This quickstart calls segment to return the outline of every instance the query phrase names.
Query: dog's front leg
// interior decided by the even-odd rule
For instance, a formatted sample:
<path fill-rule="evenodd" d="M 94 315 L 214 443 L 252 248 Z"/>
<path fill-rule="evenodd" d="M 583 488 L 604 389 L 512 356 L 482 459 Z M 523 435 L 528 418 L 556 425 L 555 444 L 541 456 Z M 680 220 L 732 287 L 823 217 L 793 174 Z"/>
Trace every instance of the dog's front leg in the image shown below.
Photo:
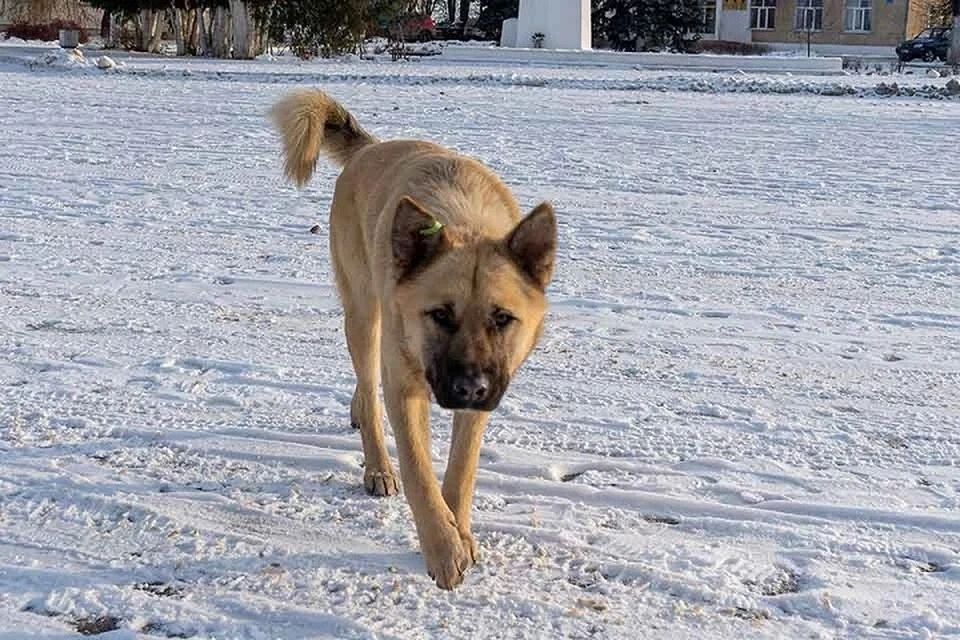
<path fill-rule="evenodd" d="M 471 513 L 474 488 L 483 433 L 490 413 L 471 411 L 457 411 L 454 415 L 452 439 L 447 466 L 442 487 L 442 494 L 445 501 L 455 516 L 458 529 L 465 546 L 470 554 L 471 562 L 476 562 L 477 556 L 476 545 L 471 532 Z"/>
<path fill-rule="evenodd" d="M 462 541 L 455 516 L 443 498 L 433 467 L 430 453 L 429 396 L 427 389 L 398 382 L 394 376 L 385 376 L 385 402 L 389 419 L 394 431 L 398 454 L 401 478 L 404 492 L 411 508 L 428 573 L 442 589 L 452 589 L 462 582 L 464 571 L 471 565 L 471 552 Z"/>

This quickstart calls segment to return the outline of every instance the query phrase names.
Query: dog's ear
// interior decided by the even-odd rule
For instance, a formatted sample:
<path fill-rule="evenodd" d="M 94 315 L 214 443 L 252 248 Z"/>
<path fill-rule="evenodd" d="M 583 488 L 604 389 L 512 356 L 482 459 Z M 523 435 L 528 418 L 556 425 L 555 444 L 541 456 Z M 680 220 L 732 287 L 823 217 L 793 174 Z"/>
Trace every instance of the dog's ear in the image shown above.
<path fill-rule="evenodd" d="M 400 201 L 394 214 L 391 236 L 392 253 L 400 280 L 415 270 L 426 265 L 439 253 L 446 244 L 446 233 L 442 224 L 430 214 L 417 202 L 417 201 L 405 195 Z"/>
<path fill-rule="evenodd" d="M 547 202 L 543 202 L 521 220 L 507 238 L 507 247 L 510 254 L 521 269 L 541 290 L 545 290 L 551 279 L 554 268 L 557 244 L 557 226 L 553 207 Z"/>

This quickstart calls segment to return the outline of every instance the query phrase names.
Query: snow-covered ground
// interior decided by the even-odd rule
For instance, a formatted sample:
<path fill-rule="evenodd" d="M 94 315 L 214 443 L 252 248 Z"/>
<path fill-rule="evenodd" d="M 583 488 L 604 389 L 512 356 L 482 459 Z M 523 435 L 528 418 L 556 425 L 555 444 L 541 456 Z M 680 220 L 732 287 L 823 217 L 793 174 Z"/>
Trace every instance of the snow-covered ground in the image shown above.
<path fill-rule="evenodd" d="M 112 73 L 267 83 L 294 83 L 326 84 L 346 81 L 414 85 L 492 85 L 504 87 L 629 91 L 685 91 L 703 93 L 762 93 L 873 97 L 901 96 L 960 100 L 960 78 L 941 63 L 912 63 L 899 72 L 888 62 L 862 64 L 858 70 L 827 73 L 790 71 L 789 65 L 771 70 L 753 69 L 747 64 L 741 69 L 706 72 L 682 68 L 652 69 L 638 64 L 635 57 L 605 51 L 602 64 L 591 60 L 590 55 L 562 57 L 531 61 L 516 59 L 512 50 L 475 46 L 450 47 L 446 49 L 483 50 L 490 54 L 483 59 L 464 59 L 436 56 L 389 63 L 390 55 L 382 55 L 372 62 L 351 54 L 332 59 L 304 61 L 292 55 L 261 54 L 256 60 L 225 62 L 208 58 L 182 58 L 94 48 L 67 50 L 46 43 L 0 42 L 0 64 L 21 65 L 34 70 L 66 70 L 91 74 Z M 741 56 L 687 56 L 743 62 L 749 58 Z M 665 58 L 683 58 L 669 54 L 655 54 Z"/>
<path fill-rule="evenodd" d="M 680 86 L 615 85 L 671 75 L 618 70 L 538 69 L 524 72 L 547 82 L 493 82 L 519 70 L 420 65 L 181 62 L 133 59 L 112 71 L 41 70 L 7 62 L 0 74 L 0 639 L 65 638 L 116 628 L 104 638 L 907 638 L 960 636 L 960 183 L 953 158 L 960 106 L 956 100 L 677 91 Z M 479 477 L 474 522 L 482 559 L 457 592 L 441 592 L 425 574 L 404 499 L 373 499 L 363 494 L 360 445 L 347 420 L 353 381 L 328 263 L 326 236 L 308 230 L 325 219 L 336 172 L 326 166 L 303 193 L 282 182 L 277 142 L 264 113 L 286 90 L 321 84 L 381 137 L 427 137 L 481 158 L 503 174 L 526 206 L 550 197 L 560 213 L 561 249 L 548 332 L 490 423 Z M 434 451 L 444 458 L 450 427 L 437 409 Z"/>

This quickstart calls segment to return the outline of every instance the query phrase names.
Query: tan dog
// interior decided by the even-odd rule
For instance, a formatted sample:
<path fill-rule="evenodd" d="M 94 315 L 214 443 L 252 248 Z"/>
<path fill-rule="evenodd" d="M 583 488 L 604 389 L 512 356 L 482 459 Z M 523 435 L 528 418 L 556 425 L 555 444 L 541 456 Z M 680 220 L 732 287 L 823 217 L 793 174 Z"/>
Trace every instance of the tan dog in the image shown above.
<path fill-rule="evenodd" d="M 544 292 L 552 276 L 558 233 L 552 206 L 543 202 L 523 219 L 515 198 L 495 174 L 478 162 L 429 142 L 406 140 L 380 142 L 364 130 L 345 109 L 321 91 L 301 90 L 286 96 L 270 112 L 283 140 L 286 176 L 299 187 L 309 182 L 321 153 L 343 168 L 337 181 L 330 214 L 330 245 L 336 281 L 345 313 L 345 334 L 357 379 L 351 410 L 352 423 L 360 429 L 365 460 L 364 484 L 368 492 L 384 497 L 398 492 L 398 483 L 384 441 L 378 388 L 382 379 L 386 411 L 396 437 L 401 480 L 415 521 L 428 572 L 442 589 L 452 589 L 462 581 L 464 572 L 477 558 L 470 526 L 472 500 L 482 435 L 490 412 L 497 407 L 511 379 L 539 339 L 547 305 Z M 441 489 L 430 458 L 430 392 L 442 408 L 454 410 L 451 450 Z"/>

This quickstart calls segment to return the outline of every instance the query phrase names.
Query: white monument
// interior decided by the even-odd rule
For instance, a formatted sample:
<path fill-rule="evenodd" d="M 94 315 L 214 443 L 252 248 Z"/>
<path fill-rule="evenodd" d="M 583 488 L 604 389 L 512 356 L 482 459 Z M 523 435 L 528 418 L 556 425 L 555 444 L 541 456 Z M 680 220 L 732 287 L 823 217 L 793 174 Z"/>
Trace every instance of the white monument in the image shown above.
<path fill-rule="evenodd" d="M 501 42 L 501 46 L 525 48 L 540 47 L 550 49 L 559 49 L 580 50 L 591 49 L 592 40 L 591 31 L 591 15 L 590 0 L 520 0 L 518 18 L 505 21 Z"/>
<path fill-rule="evenodd" d="M 501 34 L 500 45 L 502 47 L 517 47 L 517 40 L 518 18 L 510 18 L 503 21 Z"/>

